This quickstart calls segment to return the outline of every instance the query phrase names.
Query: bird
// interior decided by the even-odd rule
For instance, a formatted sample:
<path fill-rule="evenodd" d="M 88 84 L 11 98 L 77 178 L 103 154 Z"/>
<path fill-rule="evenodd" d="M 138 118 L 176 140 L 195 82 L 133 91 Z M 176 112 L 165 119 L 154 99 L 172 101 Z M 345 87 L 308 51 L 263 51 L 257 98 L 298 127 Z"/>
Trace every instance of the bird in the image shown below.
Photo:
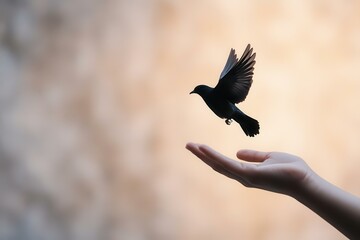
<path fill-rule="evenodd" d="M 198 85 L 189 94 L 196 94 L 200 95 L 210 109 L 220 118 L 225 119 L 225 123 L 229 126 L 234 119 L 238 124 L 239 123 L 246 136 L 253 137 L 259 133 L 260 126 L 258 121 L 242 112 L 235 104 L 242 102 L 246 99 L 253 81 L 253 73 L 255 62 L 256 53 L 253 53 L 253 49 L 249 43 L 240 59 L 238 59 L 235 49 L 231 48 L 227 61 L 221 73 L 217 85 L 213 88 L 206 85 Z"/>

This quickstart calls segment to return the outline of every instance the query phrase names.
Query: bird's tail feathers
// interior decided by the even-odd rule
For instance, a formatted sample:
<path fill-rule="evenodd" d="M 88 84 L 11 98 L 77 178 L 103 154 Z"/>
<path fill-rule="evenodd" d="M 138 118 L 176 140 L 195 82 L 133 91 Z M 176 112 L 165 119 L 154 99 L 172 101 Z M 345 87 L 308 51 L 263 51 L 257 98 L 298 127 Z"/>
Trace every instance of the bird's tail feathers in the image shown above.
<path fill-rule="evenodd" d="M 259 134 L 259 130 L 260 128 L 259 124 L 257 120 L 250 117 L 243 113 L 243 112 L 238 111 L 234 114 L 233 119 L 237 122 L 238 122 L 245 133 L 248 136 L 252 137 L 258 134 Z"/>

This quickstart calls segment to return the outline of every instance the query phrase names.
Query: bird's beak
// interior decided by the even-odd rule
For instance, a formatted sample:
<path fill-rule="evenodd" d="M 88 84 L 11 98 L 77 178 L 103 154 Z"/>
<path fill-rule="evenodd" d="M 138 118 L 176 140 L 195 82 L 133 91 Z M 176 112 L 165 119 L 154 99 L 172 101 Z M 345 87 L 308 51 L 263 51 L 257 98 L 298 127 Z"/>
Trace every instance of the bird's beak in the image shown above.
<path fill-rule="evenodd" d="M 194 91 L 194 90 L 189 93 L 191 94 L 196 93 Z"/>

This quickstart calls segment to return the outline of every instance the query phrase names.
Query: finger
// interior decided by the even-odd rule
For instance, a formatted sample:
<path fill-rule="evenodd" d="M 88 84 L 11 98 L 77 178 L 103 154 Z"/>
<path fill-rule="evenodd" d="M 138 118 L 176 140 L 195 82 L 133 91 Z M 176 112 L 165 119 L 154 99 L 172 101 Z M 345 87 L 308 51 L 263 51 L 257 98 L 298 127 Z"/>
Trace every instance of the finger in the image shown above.
<path fill-rule="evenodd" d="M 208 160 L 207 161 L 206 157 L 202 151 L 200 151 L 199 146 L 198 144 L 190 143 L 189 142 L 186 146 L 186 148 L 199 158 L 204 161 L 207 162 Z"/>
<path fill-rule="evenodd" d="M 185 147 L 186 149 L 190 150 L 190 148 L 193 148 L 197 146 L 197 144 L 189 142 L 188 142 Z"/>
<path fill-rule="evenodd" d="M 199 149 L 199 144 L 189 143 L 185 147 L 200 159 L 214 170 L 217 172 L 222 174 L 232 179 L 238 180 L 238 178 L 233 174 L 228 171 L 223 167 L 219 164 L 213 161 L 208 157 Z"/>
<path fill-rule="evenodd" d="M 205 163 L 211 167 L 215 170 L 217 171 L 220 170 L 221 167 L 222 169 L 221 165 L 213 161 L 212 160 L 212 159 L 208 157 L 199 149 L 199 145 L 197 144 L 189 144 L 185 147 L 189 150 L 200 159 Z"/>
<path fill-rule="evenodd" d="M 202 151 L 205 156 L 213 162 L 221 165 L 222 168 L 232 176 L 231 178 L 236 180 L 242 184 L 247 187 L 250 187 L 251 185 L 248 179 L 249 175 L 251 175 L 254 171 L 252 170 L 255 170 L 255 166 L 250 164 L 244 163 L 239 162 L 229 158 L 221 154 L 209 147 L 205 145 L 199 145 L 199 150 Z"/>
<path fill-rule="evenodd" d="M 241 150 L 237 152 L 237 158 L 238 158 L 245 161 L 252 162 L 262 162 L 269 158 L 269 153 L 267 152 L 263 152 L 252 150 Z"/>
<path fill-rule="evenodd" d="M 224 175 L 239 182 L 243 185 L 247 187 L 250 187 L 251 185 L 247 179 L 243 175 L 229 171 L 215 160 L 208 156 L 204 152 L 199 149 L 201 145 L 193 143 L 188 143 L 185 147 L 200 159 L 214 170 L 219 173 Z M 222 157 L 226 157 L 224 156 L 222 155 Z M 213 150 L 212 150 L 212 151 L 216 152 Z"/>
<path fill-rule="evenodd" d="M 199 148 L 207 157 L 211 159 L 215 162 L 221 165 L 227 170 L 232 173 L 238 175 L 240 172 L 240 174 L 244 172 L 245 165 L 244 164 L 229 158 L 221 154 L 209 147 L 205 145 L 200 145 Z"/>

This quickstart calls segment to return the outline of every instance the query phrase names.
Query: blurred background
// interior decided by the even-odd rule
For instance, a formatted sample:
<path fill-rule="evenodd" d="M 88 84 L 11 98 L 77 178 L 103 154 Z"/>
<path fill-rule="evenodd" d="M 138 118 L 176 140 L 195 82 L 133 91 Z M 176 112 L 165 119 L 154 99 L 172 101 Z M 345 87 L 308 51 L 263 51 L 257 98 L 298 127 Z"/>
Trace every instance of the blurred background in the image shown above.
<path fill-rule="evenodd" d="M 150 0 L 63 0 L 0 0 L 0 239 L 88 239 L 258 239 L 262 240 L 279 239 L 346 239 L 319 217 L 290 197 L 248 188 L 218 174 L 184 149 L 188 141 L 204 143 L 231 157 L 241 148 L 269 151 L 284 151 L 301 156 L 321 176 L 349 192 L 359 195 L 360 141 L 360 1 L 260 1 L 211 0 L 207 1 Z M 246 101 L 240 104 L 241 109 L 261 123 L 260 135 L 253 138 L 246 137 L 237 123 L 228 126 L 208 109 L 200 97 L 188 94 L 198 84 L 215 85 L 232 47 L 241 54 L 249 42 L 257 53 L 253 84 Z"/>

